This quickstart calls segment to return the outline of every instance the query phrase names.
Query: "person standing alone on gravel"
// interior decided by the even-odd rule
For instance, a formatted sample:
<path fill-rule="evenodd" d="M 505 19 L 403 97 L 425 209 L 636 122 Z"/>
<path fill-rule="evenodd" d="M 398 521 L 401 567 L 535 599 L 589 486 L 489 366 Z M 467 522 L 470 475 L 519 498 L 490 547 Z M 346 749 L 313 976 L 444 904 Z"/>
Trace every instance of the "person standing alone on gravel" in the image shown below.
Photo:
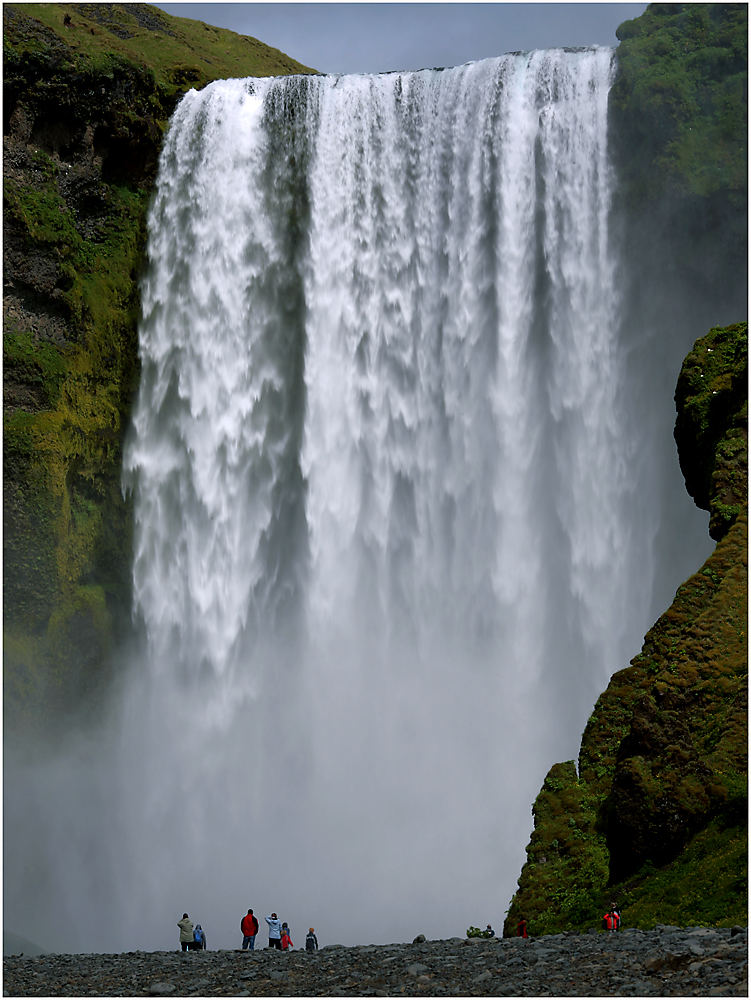
<path fill-rule="evenodd" d="M 184 913 L 182 918 L 176 923 L 180 929 L 180 934 L 179 939 L 182 951 L 186 952 L 190 950 L 194 940 L 193 925 L 189 918 L 188 914 Z"/>
<path fill-rule="evenodd" d="M 269 927 L 269 948 L 281 950 L 281 922 L 274 911 L 271 915 L 264 917 Z"/>
<path fill-rule="evenodd" d="M 306 942 L 305 946 L 307 951 L 313 951 L 318 950 L 318 943 L 316 935 L 313 927 L 310 927 L 308 933 L 306 937 Z"/>
<path fill-rule="evenodd" d="M 254 950 L 255 937 L 256 937 L 259 927 L 258 921 L 255 917 L 252 909 L 249 909 L 247 913 L 242 919 L 240 927 L 243 934 L 242 950 Z"/>

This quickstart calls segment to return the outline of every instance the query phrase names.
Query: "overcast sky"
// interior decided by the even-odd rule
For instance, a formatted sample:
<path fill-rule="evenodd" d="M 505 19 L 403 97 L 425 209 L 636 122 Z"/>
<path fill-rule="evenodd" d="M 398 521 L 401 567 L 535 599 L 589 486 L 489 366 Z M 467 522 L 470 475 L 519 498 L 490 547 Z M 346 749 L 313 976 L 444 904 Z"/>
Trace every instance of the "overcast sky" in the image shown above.
<path fill-rule="evenodd" d="M 617 45 L 615 30 L 621 22 L 639 16 L 647 7 L 643 3 L 221 3 L 158 3 L 157 6 L 173 15 L 195 19 L 255 37 L 312 68 L 327 73 L 367 73 L 449 66 L 514 51 L 566 46 Z"/>

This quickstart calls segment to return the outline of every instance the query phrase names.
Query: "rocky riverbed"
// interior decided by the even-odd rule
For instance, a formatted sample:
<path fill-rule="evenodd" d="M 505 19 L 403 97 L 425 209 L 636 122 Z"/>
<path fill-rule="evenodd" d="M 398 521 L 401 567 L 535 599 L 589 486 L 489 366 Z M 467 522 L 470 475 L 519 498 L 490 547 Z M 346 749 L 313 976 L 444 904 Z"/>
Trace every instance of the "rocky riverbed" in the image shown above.
<path fill-rule="evenodd" d="M 46 955 L 37 957 L 11 956 L 4 958 L 4 996 L 473 996 L 747 996 L 747 928 L 718 929 L 659 926 L 653 931 L 626 929 L 618 933 L 562 934 L 530 939 L 454 939 L 400 944 L 347 947 L 331 945 L 316 953 L 268 951 L 140 952 L 121 954 Z"/>

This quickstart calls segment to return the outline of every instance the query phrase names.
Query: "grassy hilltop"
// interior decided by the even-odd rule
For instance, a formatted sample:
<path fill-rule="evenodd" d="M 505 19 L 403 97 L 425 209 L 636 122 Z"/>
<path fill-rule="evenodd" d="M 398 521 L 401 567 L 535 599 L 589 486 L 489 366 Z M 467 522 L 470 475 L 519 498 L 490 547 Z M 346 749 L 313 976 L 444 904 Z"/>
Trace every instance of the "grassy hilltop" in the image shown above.
<path fill-rule="evenodd" d="M 157 86 L 165 95 L 180 92 L 188 85 L 199 88 L 216 79 L 252 76 L 260 77 L 316 72 L 252 37 L 245 36 L 195 20 L 174 17 L 149 4 L 84 3 L 80 4 L 33 3 L 7 6 L 38 23 L 39 27 L 28 25 L 27 30 L 14 33 L 14 51 L 46 53 L 49 46 L 57 51 L 61 42 L 68 51 L 64 57 L 71 69 L 80 70 L 87 64 L 92 70 L 104 71 L 118 61 L 128 62 L 152 73 Z"/>

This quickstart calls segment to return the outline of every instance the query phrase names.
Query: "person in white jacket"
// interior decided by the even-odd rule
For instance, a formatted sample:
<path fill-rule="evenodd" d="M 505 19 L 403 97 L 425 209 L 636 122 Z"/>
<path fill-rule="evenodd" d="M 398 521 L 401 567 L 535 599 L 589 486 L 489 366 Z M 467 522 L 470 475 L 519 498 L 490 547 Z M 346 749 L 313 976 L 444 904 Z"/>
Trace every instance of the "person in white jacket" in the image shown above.
<path fill-rule="evenodd" d="M 281 951 L 281 922 L 274 911 L 270 915 L 265 917 L 269 930 L 269 948 L 274 948 Z"/>

